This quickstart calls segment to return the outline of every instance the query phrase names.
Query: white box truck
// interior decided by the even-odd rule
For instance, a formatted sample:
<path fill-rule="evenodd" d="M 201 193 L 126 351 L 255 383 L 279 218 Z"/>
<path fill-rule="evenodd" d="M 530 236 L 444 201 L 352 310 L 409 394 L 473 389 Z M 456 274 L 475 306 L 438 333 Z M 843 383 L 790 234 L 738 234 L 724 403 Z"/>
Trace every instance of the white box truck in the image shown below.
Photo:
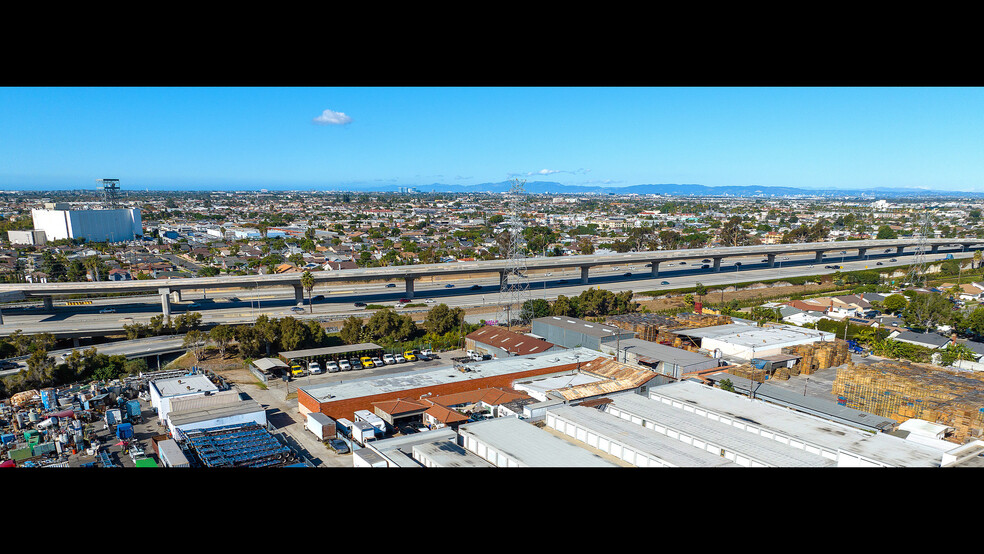
<path fill-rule="evenodd" d="M 322 441 L 325 441 L 336 437 L 336 425 L 334 420 L 325 414 L 318 412 L 311 412 L 307 414 L 306 428 L 310 431 Z"/>

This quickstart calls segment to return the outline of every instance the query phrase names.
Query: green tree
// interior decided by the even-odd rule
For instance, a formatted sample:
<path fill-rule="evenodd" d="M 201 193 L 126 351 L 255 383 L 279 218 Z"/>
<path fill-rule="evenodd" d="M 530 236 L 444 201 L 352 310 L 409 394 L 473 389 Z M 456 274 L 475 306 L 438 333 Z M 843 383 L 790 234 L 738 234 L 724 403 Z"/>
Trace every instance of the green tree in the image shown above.
<path fill-rule="evenodd" d="M 355 344 L 360 342 L 363 329 L 363 324 L 361 319 L 355 316 L 351 316 L 345 320 L 339 333 L 339 337 L 347 344 Z"/>
<path fill-rule="evenodd" d="M 315 280 L 313 276 L 310 271 L 305 271 L 301 277 L 301 284 L 305 291 L 307 291 L 308 296 L 309 308 L 310 312 L 308 312 L 313 314 L 313 305 L 312 296 L 313 289 L 315 285 Z"/>
<path fill-rule="evenodd" d="M 191 351 L 197 362 L 199 362 L 204 358 L 205 350 L 207 343 L 207 336 L 201 330 L 191 330 L 186 333 L 183 340 L 182 347 L 191 350 Z"/>
<path fill-rule="evenodd" d="M 878 228 L 876 239 L 893 239 L 898 238 L 897 233 L 887 225 L 883 225 Z"/>
<path fill-rule="evenodd" d="M 453 309 L 442 303 L 435 306 L 429 310 L 424 320 L 424 327 L 428 332 L 439 335 L 442 335 L 460 328 L 464 319 L 464 310 L 459 307 Z"/>
<path fill-rule="evenodd" d="M 219 349 L 221 358 L 225 358 L 228 345 L 231 343 L 234 338 L 234 329 L 228 325 L 222 324 L 211 328 L 208 333 L 209 338 Z"/>
<path fill-rule="evenodd" d="M 901 312 L 907 306 L 908 302 L 905 296 L 895 293 L 897 294 L 892 294 L 885 298 L 882 305 L 885 311 L 891 314 L 896 314 Z"/>
<path fill-rule="evenodd" d="M 537 318 L 549 316 L 551 309 L 549 302 L 547 300 L 540 298 L 542 299 L 533 299 L 527 300 L 523 303 L 521 313 L 519 319 L 525 324 L 529 323 L 532 320 Z"/>

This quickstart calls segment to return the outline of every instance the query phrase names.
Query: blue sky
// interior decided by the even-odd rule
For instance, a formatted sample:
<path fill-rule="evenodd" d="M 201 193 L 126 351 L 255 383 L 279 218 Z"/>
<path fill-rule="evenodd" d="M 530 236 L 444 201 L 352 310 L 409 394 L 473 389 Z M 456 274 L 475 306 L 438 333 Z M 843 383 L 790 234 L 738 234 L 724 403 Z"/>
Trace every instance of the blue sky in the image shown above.
<path fill-rule="evenodd" d="M 803 88 L 715 87 L 681 88 L 534 87 L 206 88 L 32 88 L 0 87 L 0 189 L 56 189 L 95 188 L 98 178 L 119 178 L 123 189 L 343 188 L 350 185 L 478 184 L 519 178 L 582 185 L 676 184 L 786 186 L 810 188 L 916 187 L 943 190 L 984 191 L 984 88 Z"/>

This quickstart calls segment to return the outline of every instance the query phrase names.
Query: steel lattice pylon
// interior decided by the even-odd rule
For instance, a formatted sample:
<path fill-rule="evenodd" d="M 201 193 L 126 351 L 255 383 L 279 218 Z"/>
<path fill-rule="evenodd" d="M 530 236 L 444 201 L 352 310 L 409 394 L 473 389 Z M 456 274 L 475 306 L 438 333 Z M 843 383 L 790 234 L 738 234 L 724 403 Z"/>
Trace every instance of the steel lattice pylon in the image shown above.
<path fill-rule="evenodd" d="M 508 237 L 504 251 L 506 263 L 501 281 L 498 301 L 497 320 L 511 326 L 512 321 L 519 317 L 523 305 L 529 298 L 529 286 L 523 233 L 524 225 L 520 212 L 521 202 L 524 191 L 525 181 L 515 180 L 512 185 L 510 191 L 511 208 L 507 228 Z"/>
<path fill-rule="evenodd" d="M 926 205 L 922 208 L 922 220 L 918 228 L 914 233 L 917 240 L 916 249 L 911 265 L 910 265 L 905 278 L 905 282 L 916 284 L 923 284 L 925 277 L 925 273 L 927 260 L 926 253 L 929 248 L 928 242 L 928 238 L 933 232 Z"/>

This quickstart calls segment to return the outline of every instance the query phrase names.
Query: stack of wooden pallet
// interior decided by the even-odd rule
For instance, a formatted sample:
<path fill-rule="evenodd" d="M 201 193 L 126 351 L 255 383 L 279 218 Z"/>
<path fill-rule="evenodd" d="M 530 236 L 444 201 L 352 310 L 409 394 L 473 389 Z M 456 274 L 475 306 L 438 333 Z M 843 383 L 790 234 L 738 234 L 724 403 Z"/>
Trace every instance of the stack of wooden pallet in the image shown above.
<path fill-rule="evenodd" d="M 729 367 L 727 371 L 733 375 L 761 383 L 765 381 L 768 372 L 764 369 L 757 368 L 750 364 L 743 364 L 733 367 Z"/>
<path fill-rule="evenodd" d="M 847 342 L 839 339 L 832 341 L 827 341 L 789 347 L 784 347 L 781 351 L 785 354 L 800 356 L 799 362 L 794 366 L 798 374 L 811 374 L 819 370 L 840 366 L 851 360 Z"/>
<path fill-rule="evenodd" d="M 959 443 L 984 435 L 984 376 L 976 372 L 959 372 L 928 364 L 920 364 L 897 361 L 885 361 L 870 365 L 849 363 L 839 369 L 831 391 L 843 405 L 903 422 L 912 417 L 952 427 L 954 431 L 948 439 Z"/>

